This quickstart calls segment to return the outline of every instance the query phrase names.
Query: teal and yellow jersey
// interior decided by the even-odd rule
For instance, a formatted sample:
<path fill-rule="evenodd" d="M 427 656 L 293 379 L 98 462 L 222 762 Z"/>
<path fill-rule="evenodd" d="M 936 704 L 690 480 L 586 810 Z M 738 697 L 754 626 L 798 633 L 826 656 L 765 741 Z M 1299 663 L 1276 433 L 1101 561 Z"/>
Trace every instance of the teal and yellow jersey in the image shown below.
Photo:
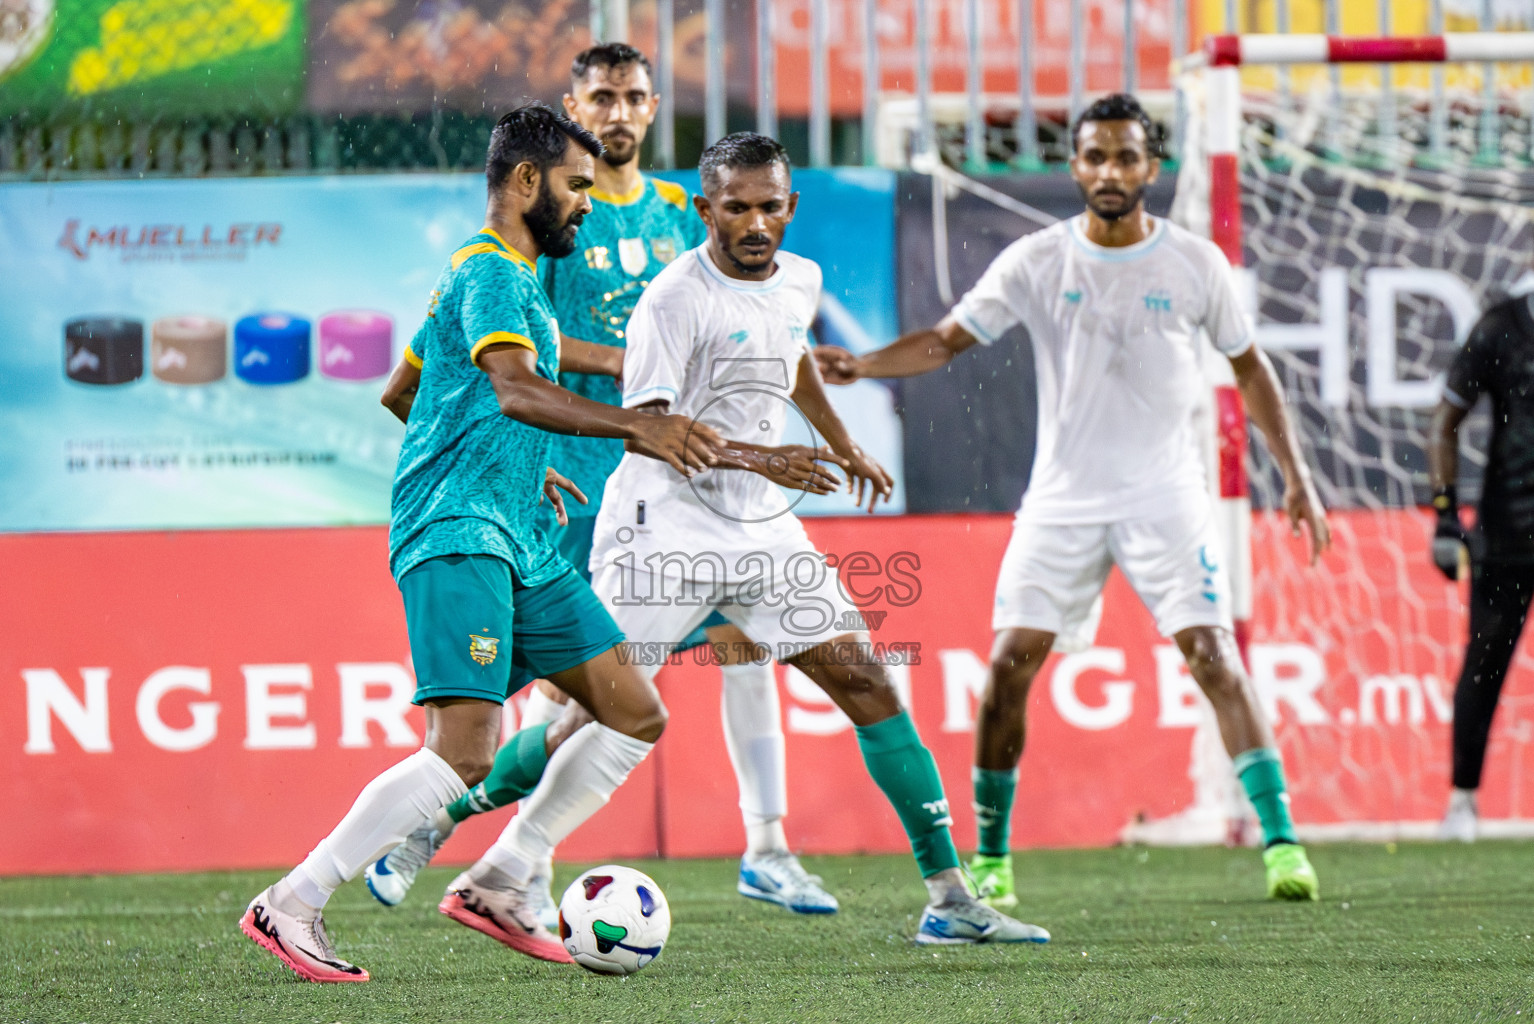
<path fill-rule="evenodd" d="M 539 273 L 566 335 L 586 341 L 624 347 L 628 320 L 644 288 L 672 259 L 703 242 L 707 232 L 684 187 L 647 176 L 632 194 L 619 196 L 592 190 L 593 209 L 580 226 L 575 253 L 563 260 L 542 260 Z M 574 481 L 589 498 L 589 504 L 565 503 L 570 517 L 595 517 L 606 480 L 623 456 L 622 440 L 561 435 L 554 437 L 550 464 Z M 558 383 L 572 391 L 605 404 L 621 405 L 621 393 L 613 377 L 561 372 Z"/>
<path fill-rule="evenodd" d="M 488 377 L 476 364 L 482 350 L 500 342 L 525 346 L 536 353 L 538 374 L 555 381 L 559 356 L 559 326 L 532 261 L 508 246 L 496 233 L 486 228 L 457 250 L 439 278 L 424 323 L 406 349 L 404 357 L 421 369 L 420 383 L 407 423 L 393 484 L 390 538 L 390 568 L 397 580 L 425 559 L 448 555 L 492 555 L 510 564 L 521 584 L 531 586 L 551 579 L 567 567 L 546 536 L 544 518 L 538 514 L 552 435 L 503 415 Z"/>

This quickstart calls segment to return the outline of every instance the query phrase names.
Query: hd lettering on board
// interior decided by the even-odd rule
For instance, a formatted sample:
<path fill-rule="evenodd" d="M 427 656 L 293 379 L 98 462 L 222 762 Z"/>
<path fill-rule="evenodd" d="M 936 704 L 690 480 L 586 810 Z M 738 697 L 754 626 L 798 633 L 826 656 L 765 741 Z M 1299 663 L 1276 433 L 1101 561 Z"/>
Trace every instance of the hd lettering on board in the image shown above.
<path fill-rule="evenodd" d="M 1366 335 L 1363 340 L 1365 393 L 1368 404 L 1374 407 L 1429 408 L 1438 403 L 1444 377 L 1441 373 L 1426 379 L 1404 379 L 1399 375 L 1397 306 L 1399 297 L 1413 296 L 1438 302 L 1450 313 L 1456 338 L 1463 338 L 1479 316 L 1479 302 L 1461 277 L 1446 270 L 1412 267 L 1372 267 L 1362 272 L 1362 294 Z M 1258 346 L 1267 351 L 1315 351 L 1319 357 L 1319 397 L 1324 405 L 1342 409 L 1348 405 L 1353 359 L 1350 319 L 1349 270 L 1337 266 L 1320 269 L 1316 282 L 1319 310 L 1318 321 L 1307 323 L 1255 322 L 1255 336 Z M 1256 274 L 1250 269 L 1236 270 L 1237 291 L 1247 312 L 1255 317 L 1258 304 Z"/>
<path fill-rule="evenodd" d="M 216 700 L 212 670 L 194 666 L 169 666 L 156 670 L 136 686 L 132 724 L 112 718 L 109 696 L 114 683 L 110 667 L 81 667 L 71 674 L 51 667 L 21 669 L 25 693 L 26 736 L 23 752 L 32 755 L 55 754 L 66 737 L 86 753 L 113 753 L 114 739 L 133 726 L 151 746 L 170 752 L 187 752 L 207 747 L 230 725 L 225 710 L 228 698 Z M 337 745 L 343 748 L 371 748 L 378 737 L 388 747 L 415 747 L 422 741 L 407 719 L 416 681 L 404 666 L 393 662 L 337 663 L 334 680 L 339 692 L 341 725 Z M 315 723 L 309 720 L 309 696 L 314 688 L 314 673 L 307 663 L 242 664 L 244 709 L 243 748 L 254 751 L 315 749 L 319 739 Z"/>

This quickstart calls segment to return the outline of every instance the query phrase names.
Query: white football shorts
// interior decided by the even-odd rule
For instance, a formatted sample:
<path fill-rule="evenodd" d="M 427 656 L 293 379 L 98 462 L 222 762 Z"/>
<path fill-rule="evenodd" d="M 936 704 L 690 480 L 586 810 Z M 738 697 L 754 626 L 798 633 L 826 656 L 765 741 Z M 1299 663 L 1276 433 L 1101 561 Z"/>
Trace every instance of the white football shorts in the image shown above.
<path fill-rule="evenodd" d="M 602 564 L 592 575 L 592 588 L 614 618 L 642 667 L 657 672 L 656 655 L 668 651 L 691 634 L 715 609 L 753 641 L 770 648 L 774 659 L 782 661 L 841 636 L 856 634 L 866 639 L 867 626 L 840 584 L 837 571 L 824 565 L 824 558 L 815 553 L 814 566 L 805 559 L 789 583 L 779 579 L 774 585 L 732 584 L 719 585 L 659 575 L 613 563 Z"/>
<path fill-rule="evenodd" d="M 1055 649 L 1070 652 L 1091 647 L 1101 612 L 1101 593 L 1111 567 L 1116 564 L 1152 614 L 1160 634 L 1169 637 L 1194 625 L 1232 628 L 1230 589 L 1208 503 L 1191 503 L 1174 515 L 1101 524 L 1037 523 L 1018 516 L 1000 568 L 993 612 L 993 630 L 1024 628 L 1056 633 Z"/>

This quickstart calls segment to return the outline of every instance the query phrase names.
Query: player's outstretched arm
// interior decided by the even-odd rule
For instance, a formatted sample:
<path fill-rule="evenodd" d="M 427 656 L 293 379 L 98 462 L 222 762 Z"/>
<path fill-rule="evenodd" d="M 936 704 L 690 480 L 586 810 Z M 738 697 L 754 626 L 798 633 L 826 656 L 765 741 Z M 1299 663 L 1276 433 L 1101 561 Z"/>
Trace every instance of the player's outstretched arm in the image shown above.
<path fill-rule="evenodd" d="M 490 345 L 479 354 L 478 364 L 491 380 L 503 415 L 553 433 L 625 439 L 630 449 L 666 462 L 686 475 L 713 464 L 724 440 L 711 428 L 684 416 L 651 416 L 587 399 L 555 384 L 536 373 L 536 353 L 523 345 Z"/>
<path fill-rule="evenodd" d="M 407 422 L 419 386 L 421 369 L 406 359 L 402 359 L 391 372 L 380 400 L 382 405 L 393 413 L 402 423 Z"/>
<path fill-rule="evenodd" d="M 1298 442 L 1298 436 L 1286 409 L 1281 386 L 1273 366 L 1264 353 L 1254 344 L 1237 356 L 1230 357 L 1240 392 L 1250 417 L 1262 433 L 1270 451 L 1280 467 L 1285 481 L 1284 507 L 1294 535 L 1300 536 L 1302 522 L 1309 532 L 1310 564 L 1315 565 L 1321 554 L 1330 547 L 1331 539 L 1324 509 Z"/>
<path fill-rule="evenodd" d="M 589 342 L 561 334 L 559 370 L 563 372 L 583 373 L 618 378 L 622 376 L 624 350 L 616 346 L 606 345 Z"/>
<path fill-rule="evenodd" d="M 837 346 L 819 346 L 814 350 L 815 360 L 826 383 L 845 385 L 864 378 L 883 379 L 917 376 L 945 366 L 958 354 L 977 343 L 977 339 L 962 327 L 953 316 L 948 315 L 934 327 L 904 335 L 889 345 L 858 357 Z"/>
<path fill-rule="evenodd" d="M 846 469 L 850 463 L 827 446 L 813 447 L 794 444 L 775 446 L 764 446 L 727 439 L 725 448 L 720 452 L 717 468 L 739 469 L 757 473 L 782 486 L 815 494 L 829 494 L 841 488 L 844 482 L 826 462 Z"/>
<path fill-rule="evenodd" d="M 840 456 L 848 477 L 847 485 L 849 493 L 855 494 L 857 505 L 862 505 L 866 493 L 868 501 L 867 510 L 871 513 L 880 497 L 888 501 L 893 492 L 893 480 L 883 467 L 854 443 L 841 420 L 827 398 L 817 367 L 817 360 L 807 352 L 801 359 L 792 399 L 835 453 Z"/>

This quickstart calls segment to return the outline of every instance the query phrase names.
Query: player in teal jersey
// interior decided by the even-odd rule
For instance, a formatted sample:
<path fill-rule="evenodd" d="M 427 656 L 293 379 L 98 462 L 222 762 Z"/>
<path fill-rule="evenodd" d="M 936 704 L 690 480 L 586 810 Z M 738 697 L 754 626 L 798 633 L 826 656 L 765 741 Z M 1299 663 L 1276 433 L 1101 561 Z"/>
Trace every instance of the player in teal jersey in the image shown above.
<path fill-rule="evenodd" d="M 613 406 L 621 405 L 619 377 L 629 317 L 647 284 L 677 256 L 705 242 L 707 232 L 684 187 L 639 173 L 639 151 L 658 106 L 646 57 L 630 45 L 610 43 L 584 50 L 573 62 L 571 91 L 563 99 L 568 115 L 601 139 L 607 153 L 596 163 L 591 212 L 582 223 L 577 251 L 567 260 L 541 260 L 540 276 L 555 308 L 568 349 L 581 351 L 581 367 L 562 358 L 559 383 L 573 392 Z M 786 757 L 776 679 L 771 661 L 751 658 L 756 646 L 716 612 L 678 647 L 683 650 L 709 641 L 722 664 L 722 716 L 727 745 L 738 782 L 747 843 L 736 888 L 740 893 L 805 914 L 835 913 L 839 904 L 789 851 L 783 825 L 786 808 Z M 505 747 L 486 781 L 366 871 L 370 889 L 382 903 L 398 905 L 418 872 L 464 818 L 516 802 L 525 792 L 514 748 Z M 550 462 L 593 501 L 568 507 L 569 526 L 550 533 L 563 556 L 587 578 L 594 523 L 605 484 L 624 454 L 618 439 L 564 435 L 554 437 Z M 557 718 L 567 697 L 546 681 L 531 689 L 522 722 L 524 727 Z M 552 865 L 543 865 L 534 883 L 545 923 L 552 927 L 558 913 L 552 897 Z"/>
<path fill-rule="evenodd" d="M 489 197 L 485 228 L 456 251 L 433 292 L 427 317 L 390 380 L 384 402 L 407 424 L 396 473 L 391 512 L 390 564 L 401 590 L 427 734 L 423 748 L 368 783 L 345 817 L 296 869 L 253 899 L 241 921 L 241 931 L 307 981 L 367 982 L 367 972 L 337 957 L 320 914 L 333 891 L 485 777 L 496 754 L 503 701 L 534 677 L 551 678 L 594 719 L 557 744 L 547 728 L 519 733 L 512 743 L 535 795 L 483 858 L 453 882 L 438 909 L 454 919 L 537 959 L 571 962 L 561 943 L 542 926 L 527 899 L 528 881 L 552 847 L 602 805 L 654 745 L 667 716 L 653 685 L 614 650 L 624 638 L 587 584 L 553 549 L 538 509 L 549 490 L 549 431 L 623 438 L 632 450 L 664 459 L 681 473 L 714 464 L 723 443 L 714 431 L 685 417 L 656 418 L 584 399 L 557 386 L 560 329 L 534 270 L 538 255 L 559 258 L 573 252 L 602 146 L 589 132 L 546 107 L 534 104 L 502 117 L 492 134 L 487 165 Z"/>

